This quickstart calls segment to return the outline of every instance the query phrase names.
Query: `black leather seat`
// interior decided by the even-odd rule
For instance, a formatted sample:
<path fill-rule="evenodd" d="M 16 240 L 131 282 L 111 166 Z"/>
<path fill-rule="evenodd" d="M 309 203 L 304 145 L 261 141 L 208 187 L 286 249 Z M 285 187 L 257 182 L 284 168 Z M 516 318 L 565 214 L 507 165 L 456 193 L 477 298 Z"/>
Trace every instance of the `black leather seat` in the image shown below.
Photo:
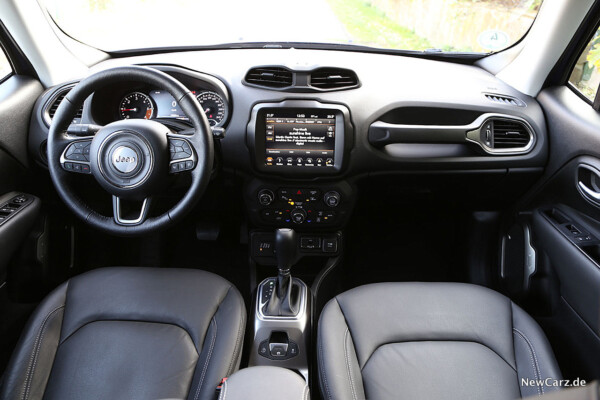
<path fill-rule="evenodd" d="M 57 288 L 43 301 L 29 321 L 4 375 L 0 398 L 25 400 L 36 399 L 195 399 L 215 399 L 217 386 L 222 378 L 231 375 L 239 366 L 246 316 L 244 302 L 236 288 L 225 280 L 211 273 L 195 270 L 139 268 L 106 268 L 92 271 L 74 278 Z"/>
<path fill-rule="evenodd" d="M 521 379 L 561 379 L 560 371 L 548 341 L 535 321 L 507 298 L 497 292 L 475 285 L 451 283 L 382 283 L 360 287 L 339 295 L 327 304 L 321 315 L 318 332 L 318 355 L 321 389 L 325 399 L 485 399 L 510 399 L 543 394 L 556 389 L 550 386 L 522 385 Z"/>

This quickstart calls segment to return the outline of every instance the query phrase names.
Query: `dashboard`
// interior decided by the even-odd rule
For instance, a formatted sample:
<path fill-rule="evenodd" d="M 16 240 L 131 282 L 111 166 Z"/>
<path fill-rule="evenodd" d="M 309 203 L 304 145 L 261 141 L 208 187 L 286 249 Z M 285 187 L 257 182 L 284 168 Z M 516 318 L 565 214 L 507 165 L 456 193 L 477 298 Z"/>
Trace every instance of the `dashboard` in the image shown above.
<path fill-rule="evenodd" d="M 403 193 L 420 193 L 425 191 L 457 193 L 457 200 L 485 209 L 524 191 L 540 176 L 547 161 L 548 149 L 544 116 L 536 100 L 517 91 L 478 66 L 391 55 L 335 51 L 280 49 L 231 49 L 143 55 L 106 60 L 91 68 L 90 73 L 121 65 L 144 65 L 159 69 L 173 76 L 194 92 L 218 138 L 218 150 L 223 168 L 244 177 L 244 200 L 253 226 L 293 226 L 301 229 L 316 225 L 333 228 L 345 225 L 354 205 L 358 188 L 365 177 L 383 182 L 379 190 L 397 185 Z M 102 88 L 85 101 L 75 123 L 105 124 L 122 119 L 141 118 L 158 120 L 172 129 L 183 130 L 189 126 L 176 101 L 165 91 L 136 82 Z M 45 162 L 45 143 L 52 114 L 61 98 L 76 83 L 75 79 L 50 88 L 39 98 L 31 120 L 29 150 L 35 160 L 43 166 Z"/>

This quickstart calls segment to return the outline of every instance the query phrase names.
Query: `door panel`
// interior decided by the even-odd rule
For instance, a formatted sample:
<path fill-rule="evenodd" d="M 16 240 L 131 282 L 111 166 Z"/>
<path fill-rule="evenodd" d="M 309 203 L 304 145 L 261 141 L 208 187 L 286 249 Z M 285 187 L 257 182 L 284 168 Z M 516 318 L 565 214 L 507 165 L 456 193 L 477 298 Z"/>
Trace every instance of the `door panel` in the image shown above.
<path fill-rule="evenodd" d="M 23 76 L 13 75 L 0 84 L 0 201 L 1 206 L 20 193 L 14 192 L 26 187 L 28 162 L 27 151 L 28 128 L 33 106 L 43 89 L 40 83 L 35 79 Z M 13 207 L 7 206 L 6 212 L 0 209 L 0 248 L 2 252 L 0 259 L 0 286 L 4 281 L 6 274 L 6 267 L 13 253 L 28 234 L 39 212 L 39 200 L 33 196 L 28 196 L 27 199 L 34 199 L 33 205 L 28 205 L 14 212 L 8 212 L 21 206 L 17 205 Z"/>
<path fill-rule="evenodd" d="M 600 291 L 600 115 L 586 102 L 566 87 L 557 87 L 544 90 L 538 97 L 547 119 L 550 148 L 549 162 L 542 178 L 538 183 L 517 206 L 518 215 L 530 224 L 532 244 L 536 252 L 535 272 L 530 280 L 530 285 L 523 297 L 524 302 L 532 311 L 546 330 L 566 378 L 580 377 L 590 380 L 600 378 Z"/>

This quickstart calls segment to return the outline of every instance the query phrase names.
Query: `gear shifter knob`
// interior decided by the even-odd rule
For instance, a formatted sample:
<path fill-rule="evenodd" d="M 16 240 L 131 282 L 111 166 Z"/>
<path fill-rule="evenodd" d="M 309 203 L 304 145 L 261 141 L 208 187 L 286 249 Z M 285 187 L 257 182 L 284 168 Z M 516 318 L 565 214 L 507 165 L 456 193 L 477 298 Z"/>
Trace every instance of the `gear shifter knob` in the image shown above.
<path fill-rule="evenodd" d="M 298 246 L 296 233 L 293 229 L 285 228 L 281 228 L 276 231 L 275 244 L 275 253 L 277 260 L 278 268 L 280 273 L 289 274 L 292 267 L 298 260 Z"/>
<path fill-rule="evenodd" d="M 272 291 L 271 297 L 264 307 L 263 312 L 269 316 L 294 316 L 298 313 L 300 301 L 298 286 L 293 284 L 291 276 L 291 268 L 299 259 L 297 236 L 293 229 L 289 229 L 281 228 L 276 231 L 275 242 L 275 254 L 277 259 L 278 273 L 275 284 L 275 290 Z"/>

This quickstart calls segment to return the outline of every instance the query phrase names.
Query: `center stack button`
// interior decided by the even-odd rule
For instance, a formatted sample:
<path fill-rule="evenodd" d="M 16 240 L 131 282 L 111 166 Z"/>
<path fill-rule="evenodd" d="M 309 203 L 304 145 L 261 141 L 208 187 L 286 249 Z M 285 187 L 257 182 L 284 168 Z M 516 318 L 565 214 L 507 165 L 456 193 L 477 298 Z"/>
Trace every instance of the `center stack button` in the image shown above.
<path fill-rule="evenodd" d="M 305 210 L 303 209 L 298 208 L 293 210 L 292 211 L 290 215 L 292 220 L 295 224 L 301 224 L 306 220 L 307 214 Z"/>

